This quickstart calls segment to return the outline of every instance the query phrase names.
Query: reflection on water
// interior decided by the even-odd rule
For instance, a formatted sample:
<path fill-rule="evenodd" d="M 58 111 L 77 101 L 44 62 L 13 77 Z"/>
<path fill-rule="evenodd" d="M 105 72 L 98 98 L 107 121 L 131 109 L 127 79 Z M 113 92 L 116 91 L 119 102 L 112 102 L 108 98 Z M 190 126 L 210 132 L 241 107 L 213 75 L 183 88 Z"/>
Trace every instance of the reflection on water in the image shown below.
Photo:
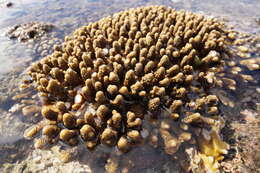
<path fill-rule="evenodd" d="M 6 130 L 0 130 L 0 156 L 2 151 L 1 143 L 13 143 L 21 138 L 21 132 L 28 124 L 21 123 L 19 118 L 15 117 L 9 119 L 3 116 L 13 116 L 7 111 L 11 106 L 2 100 L 11 100 L 11 98 L 17 90 L 17 85 L 20 77 L 23 72 L 28 66 L 32 62 L 51 52 L 51 47 L 47 47 L 46 49 L 42 49 L 40 45 L 55 43 L 60 43 L 64 36 L 71 33 L 77 28 L 90 22 L 95 21 L 103 17 L 128 8 L 146 5 L 163 5 L 170 6 L 177 9 L 183 9 L 195 12 L 219 17 L 223 18 L 238 30 L 258 35 L 260 34 L 260 29 L 255 20 L 260 19 L 260 4 L 259 0 L 239 0 L 235 1 L 219 0 L 184 0 L 180 1 L 176 0 L 87 0 L 83 1 L 73 0 L 44 0 L 40 1 L 34 0 L 23 0 L 15 1 L 13 7 L 9 8 L 5 8 L 6 0 L 0 0 L 0 10 L 1 14 L 0 21 L 0 85 L 0 128 Z M 15 40 L 9 40 L 4 34 L 9 28 L 17 24 L 27 23 L 32 21 L 48 22 L 55 25 L 57 29 L 56 33 L 50 33 L 46 38 L 40 39 L 32 43 L 19 43 Z M 157 153 L 150 153 L 151 157 L 155 157 Z M 2 157 L 0 163 L 3 163 Z M 155 158 L 151 162 L 156 161 Z"/>

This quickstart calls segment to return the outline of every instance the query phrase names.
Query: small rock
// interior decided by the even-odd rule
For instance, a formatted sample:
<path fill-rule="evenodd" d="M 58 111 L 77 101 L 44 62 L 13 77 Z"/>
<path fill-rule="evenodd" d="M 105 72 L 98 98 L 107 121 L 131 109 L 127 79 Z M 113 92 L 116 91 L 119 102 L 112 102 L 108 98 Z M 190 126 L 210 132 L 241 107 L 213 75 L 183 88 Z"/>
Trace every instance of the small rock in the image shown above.
<path fill-rule="evenodd" d="M 36 113 L 40 112 L 40 107 L 39 107 L 35 105 L 30 105 L 25 107 L 22 109 L 22 111 L 23 115 L 28 116 L 32 115 Z"/>
<path fill-rule="evenodd" d="M 71 153 L 66 151 L 61 151 L 59 155 L 59 159 L 64 163 L 67 163 L 72 160 L 73 157 Z"/>
<path fill-rule="evenodd" d="M 36 163 L 40 163 L 41 159 L 42 159 L 41 156 L 38 156 L 36 157 L 32 160 Z"/>
<path fill-rule="evenodd" d="M 8 8 L 13 6 L 13 3 L 11 2 L 7 2 L 6 5 L 7 9 Z"/>
<path fill-rule="evenodd" d="M 229 38 L 233 40 L 235 39 L 236 35 L 236 33 L 235 32 L 231 32 L 228 34 L 228 38 Z"/>
<path fill-rule="evenodd" d="M 21 104 L 16 104 L 12 106 L 9 110 L 9 112 L 13 112 L 12 113 L 16 112 L 20 110 L 22 106 Z"/>
<path fill-rule="evenodd" d="M 17 39 L 22 42 L 25 42 L 31 40 L 29 39 L 34 39 L 42 37 L 48 32 L 50 32 L 54 27 L 54 25 L 50 24 L 41 23 L 37 22 L 31 22 L 24 24 L 20 24 L 16 25 L 9 29 L 9 31 L 5 34 L 11 39 Z"/>
<path fill-rule="evenodd" d="M 49 161 L 50 162 L 45 163 L 46 167 L 52 167 L 53 165 L 53 163 Z"/>
<path fill-rule="evenodd" d="M 53 164 L 54 166 L 58 166 L 60 164 L 60 160 L 58 158 L 54 158 L 53 160 Z"/>
<path fill-rule="evenodd" d="M 245 120 L 249 122 L 253 122 L 257 120 L 256 119 L 257 113 L 250 111 L 252 110 L 245 109 L 245 110 L 240 112 L 241 114 L 242 115 L 243 115 Z"/>
<path fill-rule="evenodd" d="M 45 163 L 41 163 L 43 164 L 39 164 L 38 167 L 39 171 L 41 171 L 45 169 L 46 167 Z"/>
<path fill-rule="evenodd" d="M 238 49 L 240 51 L 244 53 L 247 53 L 249 49 L 247 47 L 243 46 L 239 46 Z"/>
<path fill-rule="evenodd" d="M 19 100 L 23 98 L 25 98 L 29 95 L 28 91 L 27 93 L 24 93 L 18 94 L 12 97 L 12 100 Z"/>
<path fill-rule="evenodd" d="M 257 24 L 258 25 L 260 25 L 260 18 L 256 18 L 255 21 Z"/>

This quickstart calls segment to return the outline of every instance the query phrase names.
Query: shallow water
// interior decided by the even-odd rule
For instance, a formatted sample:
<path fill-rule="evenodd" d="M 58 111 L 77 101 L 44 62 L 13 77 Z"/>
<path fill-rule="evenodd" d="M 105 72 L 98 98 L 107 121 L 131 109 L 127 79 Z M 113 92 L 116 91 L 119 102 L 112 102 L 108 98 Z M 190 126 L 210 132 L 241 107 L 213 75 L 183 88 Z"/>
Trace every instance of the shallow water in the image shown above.
<path fill-rule="evenodd" d="M 8 28 L 17 24 L 21 24 L 33 21 L 45 22 L 54 24 L 60 31 L 59 38 L 63 39 L 64 36 L 70 33 L 80 26 L 86 25 L 89 22 L 96 21 L 101 18 L 125 9 L 145 5 L 161 5 L 170 6 L 177 9 L 183 9 L 194 12 L 215 16 L 223 18 L 232 24 L 239 30 L 251 33 L 260 33 L 260 28 L 255 21 L 260 15 L 260 4 L 258 0 L 240 0 L 236 1 L 214 0 L 209 1 L 205 0 L 186 0 L 182 1 L 178 0 L 161 0 L 157 1 L 149 0 L 109 0 L 111 1 L 103 0 L 96 0 L 80 1 L 72 0 L 68 1 L 42 0 L 44 1 L 26 0 L 21 0 L 14 3 L 13 7 L 9 8 L 4 7 L 7 1 L 1 0 L 0 3 L 1 14 L 0 23 L 0 56 L 1 60 L 6 60 L 0 66 L 0 74 L 3 73 L 8 72 L 12 66 L 16 66 L 24 57 L 31 57 L 33 52 L 29 50 L 25 52 L 23 45 L 13 41 L 8 40 L 4 35 Z"/>
<path fill-rule="evenodd" d="M 0 59 L 5 62 L 0 64 L 0 74 L 8 72 L 13 67 L 18 65 L 16 64 L 22 61 L 26 58 L 32 57 L 34 52 L 31 50 L 24 51 L 23 45 L 13 41 L 8 40 L 4 35 L 8 28 L 18 24 L 26 23 L 32 21 L 36 21 L 52 23 L 60 30 L 59 38 L 63 39 L 64 36 L 70 33 L 80 26 L 86 25 L 89 22 L 96 21 L 101 18 L 125 9 L 145 5 L 161 5 L 170 6 L 177 9 L 183 9 L 194 12 L 210 15 L 217 16 L 225 19 L 239 30 L 251 33 L 260 33 L 259 25 L 255 21 L 260 15 L 260 4 L 258 0 L 240 0 L 236 1 L 214 0 L 209 1 L 205 0 L 186 0 L 182 1 L 178 0 L 161 0 L 157 1 L 149 0 L 109 0 L 111 1 L 103 0 L 91 0 L 85 1 L 67 0 L 63 1 L 47 0 L 40 1 L 30 0 L 22 0 L 14 2 L 13 7 L 9 8 L 4 7 L 7 1 L 1 0 L 0 3 L 1 14 L 0 23 Z"/>
<path fill-rule="evenodd" d="M 40 1 L 34 0 L 19 0 L 13 2 L 13 6 L 8 9 L 5 5 L 7 1 L 0 0 L 0 64 L 0 124 L 0 153 L 5 157 L 0 157 L 0 165 L 7 162 L 12 163 L 23 159 L 23 155 L 12 159 L 8 156 L 12 153 L 12 150 L 5 149 L 6 145 L 10 145 L 14 144 L 15 147 L 20 147 L 24 148 L 25 145 L 32 145 L 22 140 L 23 130 L 30 125 L 24 120 L 22 115 L 18 114 L 13 115 L 9 110 L 15 103 L 11 98 L 17 90 L 18 85 L 22 75 L 30 63 L 42 58 L 42 52 L 39 48 L 39 43 L 21 43 L 16 40 L 11 40 L 6 37 L 4 33 L 11 27 L 17 24 L 21 24 L 35 21 L 51 23 L 55 25 L 54 33 L 51 38 L 56 38 L 62 41 L 65 35 L 72 33 L 75 29 L 88 23 L 99 20 L 101 18 L 126 9 L 146 5 L 163 5 L 172 7 L 178 9 L 183 9 L 194 12 L 218 17 L 225 20 L 229 25 L 233 25 L 236 30 L 260 36 L 260 27 L 255 21 L 260 18 L 260 0 L 238 0 L 234 1 L 218 0 L 128 0 L 87 0 L 83 1 L 73 0 L 44 0 Z M 30 148 L 26 149 L 22 149 L 23 152 L 29 152 Z M 157 153 L 151 153 L 151 157 L 155 157 Z M 52 51 L 51 48 L 47 48 L 49 53 Z M 244 86 L 250 88 L 250 83 Z M 144 166 L 143 170 L 147 170 Z M 256 76 L 259 77 L 259 72 Z M 51 39 L 47 37 L 46 40 Z"/>

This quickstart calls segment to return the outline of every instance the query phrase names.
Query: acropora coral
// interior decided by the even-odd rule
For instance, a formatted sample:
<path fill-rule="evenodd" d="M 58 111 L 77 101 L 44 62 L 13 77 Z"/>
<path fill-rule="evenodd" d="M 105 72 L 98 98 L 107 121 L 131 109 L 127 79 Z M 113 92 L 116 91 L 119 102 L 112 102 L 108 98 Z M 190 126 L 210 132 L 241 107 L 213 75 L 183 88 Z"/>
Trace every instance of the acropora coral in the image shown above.
<path fill-rule="evenodd" d="M 56 138 L 70 145 L 77 145 L 80 137 L 90 150 L 100 144 L 117 147 L 121 152 L 126 152 L 149 138 L 142 134 L 143 124 L 148 119 L 154 119 L 159 121 L 159 136 L 150 134 L 152 145 L 158 146 L 158 141 L 162 140 L 166 154 L 174 155 L 183 143 L 198 144 L 204 162 L 208 162 L 210 156 L 213 165 L 222 159 L 222 155 L 227 153 L 228 145 L 223 142 L 214 129 L 209 133 L 207 139 L 202 137 L 196 129 L 213 129 L 219 121 L 218 97 L 208 92 L 209 88 L 222 83 L 215 75 L 221 71 L 224 63 L 222 55 L 227 52 L 226 37 L 227 33 L 224 28 L 223 24 L 214 19 L 183 11 L 179 11 L 161 6 L 150 6 L 132 9 L 118 13 L 77 29 L 71 36 L 65 36 L 65 42 L 60 46 L 56 45 L 52 54 L 43 58 L 39 62 L 33 63 L 28 73 L 35 83 L 40 96 L 45 98 L 43 103 L 42 114 L 47 123 L 43 125 L 42 136 L 51 139 Z M 41 127 L 29 130 L 26 137 L 33 136 Z M 160 121 L 164 118 L 170 121 Z M 95 110 L 90 111 L 89 107 Z"/>

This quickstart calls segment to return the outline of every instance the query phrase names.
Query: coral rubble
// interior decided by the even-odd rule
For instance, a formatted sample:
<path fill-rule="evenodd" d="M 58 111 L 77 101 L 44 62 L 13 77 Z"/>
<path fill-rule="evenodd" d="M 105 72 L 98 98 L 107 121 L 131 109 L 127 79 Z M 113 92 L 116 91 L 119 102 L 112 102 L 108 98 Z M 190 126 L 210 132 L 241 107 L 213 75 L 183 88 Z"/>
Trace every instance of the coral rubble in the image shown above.
<path fill-rule="evenodd" d="M 5 34 L 11 39 L 17 39 L 22 42 L 25 42 L 31 39 L 34 39 L 40 37 L 46 33 L 50 31 L 54 28 L 54 25 L 50 24 L 41 23 L 37 22 L 28 22 L 30 23 L 16 25 L 9 29 L 9 31 Z"/>

